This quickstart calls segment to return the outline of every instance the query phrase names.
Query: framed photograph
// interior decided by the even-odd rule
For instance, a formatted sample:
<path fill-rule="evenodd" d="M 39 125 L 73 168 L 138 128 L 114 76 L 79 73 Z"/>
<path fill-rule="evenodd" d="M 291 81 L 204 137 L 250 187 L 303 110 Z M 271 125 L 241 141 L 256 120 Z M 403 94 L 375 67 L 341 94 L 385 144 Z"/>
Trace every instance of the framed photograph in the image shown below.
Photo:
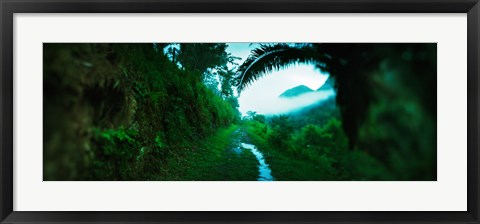
<path fill-rule="evenodd" d="M 69 1 L 1 1 L 1 112 L 0 223 L 331 223 L 335 222 L 350 223 L 478 223 L 478 127 L 479 23 L 480 5 L 477 0 L 359 1 L 288 0 L 284 1 L 150 0 L 138 2 L 129 0 Z"/>

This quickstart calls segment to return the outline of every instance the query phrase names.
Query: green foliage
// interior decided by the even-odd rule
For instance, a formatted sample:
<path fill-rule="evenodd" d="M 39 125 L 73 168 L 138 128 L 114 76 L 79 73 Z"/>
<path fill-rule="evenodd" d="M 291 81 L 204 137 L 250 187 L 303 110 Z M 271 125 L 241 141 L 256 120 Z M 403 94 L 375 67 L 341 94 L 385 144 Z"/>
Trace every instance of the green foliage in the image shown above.
<path fill-rule="evenodd" d="M 266 123 L 266 118 L 265 116 L 260 114 L 257 114 L 253 116 L 253 120 L 264 124 Z"/>
<path fill-rule="evenodd" d="M 244 151 L 240 153 L 235 153 L 232 149 L 238 146 L 235 140 L 239 138 L 238 126 L 233 125 L 225 128 L 219 128 L 215 133 L 204 139 L 194 147 L 190 147 L 190 149 L 182 151 L 178 154 L 171 154 L 164 160 L 169 164 L 168 169 L 164 169 L 160 170 L 156 177 L 157 180 L 163 180 L 170 181 L 174 180 L 189 181 L 223 181 L 227 180 L 244 181 L 254 181 L 258 176 L 257 162 L 253 154 L 249 151 Z"/>
<path fill-rule="evenodd" d="M 157 147 L 158 146 L 160 148 L 162 148 L 166 146 L 165 140 L 164 133 L 160 132 L 160 134 L 159 132 L 155 138 L 155 142 Z"/>
<path fill-rule="evenodd" d="M 221 95 L 225 98 L 230 98 L 234 96 L 232 87 L 234 84 L 234 77 L 235 73 L 233 70 L 229 70 L 229 69 L 225 67 L 220 69 L 217 72 L 221 80 L 221 91 L 220 89 Z"/>
<path fill-rule="evenodd" d="M 343 44 L 326 43 L 318 44 L 288 44 L 279 43 L 263 45 L 252 51 L 251 55 L 239 68 L 239 74 L 236 78 L 237 88 L 240 92 L 247 86 L 267 73 L 299 63 L 309 63 L 331 74 L 337 94 L 336 99 L 341 117 L 342 128 L 347 138 L 350 150 L 359 150 L 372 157 L 387 170 L 385 175 L 375 175 L 375 178 L 386 179 L 391 174 L 398 180 L 436 180 L 436 99 L 437 45 L 433 43 L 414 44 L 410 43 L 398 44 L 367 44 L 363 43 Z M 271 138 L 275 145 L 287 147 L 286 135 L 281 133 L 281 129 L 273 127 Z M 309 123 L 323 125 L 326 120 L 320 120 L 315 116 L 310 116 L 311 120 L 303 118 L 294 124 L 297 129 Z M 319 130 L 310 129 L 308 134 L 315 135 Z"/>
<path fill-rule="evenodd" d="M 289 121 L 289 117 L 284 115 L 279 115 L 281 116 L 276 116 L 272 118 L 270 123 L 271 129 L 268 137 L 269 141 L 272 145 L 281 149 L 282 148 L 288 148 L 288 146 L 293 128 L 290 122 Z"/>
<path fill-rule="evenodd" d="M 389 180 L 394 179 L 392 175 L 387 169 L 372 156 L 360 150 L 348 150 L 348 139 L 343 130 L 341 121 L 335 116 L 330 116 L 323 125 L 311 124 L 307 124 L 302 127 L 295 127 L 294 122 L 302 118 L 298 114 L 295 121 L 288 116 L 276 116 L 266 119 L 270 121 L 266 123 L 259 122 L 254 119 L 245 122 L 250 139 L 261 150 L 265 153 L 266 159 L 272 168 L 272 175 L 279 180 Z M 303 116 L 312 116 L 307 113 Z M 255 116 L 261 116 L 256 113 Z"/>
<path fill-rule="evenodd" d="M 314 64 L 320 67 L 323 67 L 323 63 L 318 60 L 324 57 L 322 54 L 318 54 L 314 45 L 308 44 L 289 44 L 279 43 L 277 44 L 262 44 L 257 48 L 252 50 L 250 55 L 238 69 L 238 74 L 235 78 L 236 85 L 239 92 L 243 90 L 249 85 L 259 78 L 270 72 L 291 66 L 291 65 L 300 63 L 309 64 Z"/>
<path fill-rule="evenodd" d="M 225 139 L 217 139 L 211 136 L 232 136 L 232 129 L 224 129 L 240 122 L 239 103 L 231 87 L 235 84 L 241 90 L 267 72 L 299 63 L 310 63 L 329 72 L 332 77 L 328 84 L 335 86 L 337 97 L 307 109 L 284 116 L 269 117 L 250 111 L 244 122 L 249 137 L 265 155 L 267 161 L 272 167 L 273 176 L 279 180 L 436 180 L 436 44 L 262 44 L 236 72 L 227 69 L 227 64 L 233 62 L 234 57 L 225 52 L 227 44 L 44 44 L 43 82 L 44 86 L 44 180 L 156 180 L 168 178 L 181 179 L 178 175 L 185 175 L 192 179 L 199 179 L 200 172 L 214 172 L 202 165 L 209 164 L 218 168 L 221 148 L 231 143 Z M 249 175 L 216 174 L 208 177 L 215 180 L 223 175 L 249 180 L 253 164 L 243 161 L 241 166 L 248 167 Z M 189 165 L 184 161 L 199 162 L 199 174 L 180 168 Z M 201 144 L 205 139 L 216 149 L 205 154 L 195 150 L 206 147 Z M 193 159 L 190 154 L 198 156 L 201 160 Z M 244 155 L 242 161 L 250 156 Z"/>
<path fill-rule="evenodd" d="M 94 154 L 94 158 L 91 165 L 93 171 L 85 178 L 89 179 L 110 180 L 119 180 L 138 179 L 139 177 L 136 171 L 138 157 L 141 153 L 140 143 L 136 139 L 138 136 L 138 131 L 131 129 L 126 129 L 122 127 L 118 129 L 111 129 L 101 130 L 95 127 L 92 131 L 93 135 L 93 143 L 98 147 Z"/>
<path fill-rule="evenodd" d="M 214 68 L 226 66 L 226 64 L 232 62 L 235 58 L 225 51 L 228 45 L 224 43 L 181 43 L 180 48 L 178 54 L 178 60 L 186 70 L 200 72 L 201 75 L 210 68 Z"/>
<path fill-rule="evenodd" d="M 176 57 L 182 64 L 181 68 L 161 51 L 167 45 L 157 44 L 46 44 L 44 48 L 45 55 L 44 66 L 44 80 L 48 90 L 45 94 L 45 162 L 45 180 L 145 180 L 159 178 L 156 174 L 169 166 L 166 162 L 169 156 L 182 154 L 181 152 L 197 145 L 205 138 L 215 133 L 218 129 L 239 121 L 238 102 L 233 95 L 226 98 L 216 94 L 203 83 L 203 72 L 208 69 L 226 66 L 230 59 L 228 54 L 224 52 L 226 45 L 222 44 L 206 45 L 182 44 L 182 52 L 175 51 Z M 191 53 L 200 57 L 187 57 Z"/>

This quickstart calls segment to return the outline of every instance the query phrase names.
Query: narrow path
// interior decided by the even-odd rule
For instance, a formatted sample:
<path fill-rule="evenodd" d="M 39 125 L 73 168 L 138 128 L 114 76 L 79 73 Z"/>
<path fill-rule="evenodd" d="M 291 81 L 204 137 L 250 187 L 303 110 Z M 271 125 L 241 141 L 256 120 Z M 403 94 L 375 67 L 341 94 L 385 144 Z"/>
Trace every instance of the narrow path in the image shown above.
<path fill-rule="evenodd" d="M 258 165 L 258 172 L 259 174 L 257 180 L 260 181 L 273 181 L 275 180 L 273 176 L 271 174 L 271 170 L 269 166 L 265 161 L 264 157 L 261 151 L 259 151 L 257 147 L 253 144 L 245 143 L 247 139 L 246 137 L 246 133 L 240 128 L 235 131 L 237 137 L 236 138 L 233 142 L 234 142 L 235 146 L 232 150 L 238 154 L 242 153 L 245 149 L 250 151 L 255 157 L 257 159 Z"/>
<path fill-rule="evenodd" d="M 262 153 L 259 151 L 255 145 L 245 143 L 241 143 L 241 147 L 247 149 L 251 150 L 251 151 L 255 156 L 257 160 L 259 163 L 258 167 L 259 171 L 259 176 L 257 180 L 262 181 L 274 181 L 274 179 L 272 175 L 271 174 L 271 169 L 270 169 L 268 164 L 266 163 Z"/>
<path fill-rule="evenodd" d="M 243 128 L 235 125 L 220 130 L 215 134 L 206 139 L 201 143 L 182 150 L 178 150 L 174 153 L 168 154 L 158 173 L 154 180 L 181 181 L 270 181 L 275 180 L 271 174 L 270 166 L 266 163 L 263 154 L 255 145 L 251 144 L 247 135 Z"/>

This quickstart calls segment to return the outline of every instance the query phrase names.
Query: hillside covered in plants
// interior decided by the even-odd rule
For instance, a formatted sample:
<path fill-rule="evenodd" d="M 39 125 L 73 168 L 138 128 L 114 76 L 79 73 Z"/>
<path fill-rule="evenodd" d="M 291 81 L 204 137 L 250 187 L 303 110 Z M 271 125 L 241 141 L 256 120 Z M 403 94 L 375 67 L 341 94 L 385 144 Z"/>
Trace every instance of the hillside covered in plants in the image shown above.
<path fill-rule="evenodd" d="M 240 58 L 228 43 L 129 43 L 85 43 L 79 44 L 45 43 L 43 47 L 43 145 L 43 177 L 45 181 L 133 180 L 148 181 L 212 181 L 373 180 L 436 180 L 436 44 L 287 44 L 277 43 L 244 45 L 250 49 L 248 57 Z M 304 104 L 293 109 L 276 113 L 262 113 L 255 110 L 243 111 L 240 97 L 267 74 L 304 63 L 329 74 L 323 85 L 312 88 L 302 85 L 284 89 L 283 94 L 276 94 L 279 106 Z"/>

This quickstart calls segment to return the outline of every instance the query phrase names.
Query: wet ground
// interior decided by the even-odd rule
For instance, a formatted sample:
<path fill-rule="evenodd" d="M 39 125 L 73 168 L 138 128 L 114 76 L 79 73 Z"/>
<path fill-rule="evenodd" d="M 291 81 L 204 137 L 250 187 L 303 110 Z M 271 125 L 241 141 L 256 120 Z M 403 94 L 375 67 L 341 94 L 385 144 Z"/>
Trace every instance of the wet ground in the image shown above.
<path fill-rule="evenodd" d="M 262 153 L 255 145 L 247 143 L 248 139 L 245 132 L 240 129 L 239 129 L 235 131 L 234 136 L 236 136 L 232 143 L 233 145 L 232 151 L 239 155 L 243 153 L 246 153 L 251 152 L 255 157 L 258 163 L 258 176 L 257 180 L 260 181 L 273 181 L 275 180 L 271 173 L 271 170 L 269 166 L 266 162 Z"/>

